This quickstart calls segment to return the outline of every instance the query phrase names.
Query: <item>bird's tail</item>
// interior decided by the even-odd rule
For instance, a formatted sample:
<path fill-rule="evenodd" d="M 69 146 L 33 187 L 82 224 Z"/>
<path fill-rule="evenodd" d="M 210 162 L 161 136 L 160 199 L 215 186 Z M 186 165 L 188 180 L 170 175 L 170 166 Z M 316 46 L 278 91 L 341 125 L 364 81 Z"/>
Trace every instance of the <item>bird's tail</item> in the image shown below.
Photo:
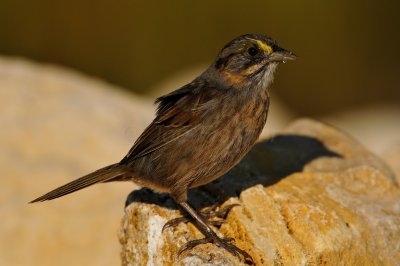
<path fill-rule="evenodd" d="M 94 184 L 99 183 L 110 181 L 115 178 L 125 173 L 126 171 L 126 165 L 121 165 L 117 163 L 117 164 L 110 165 L 95 171 L 57 188 L 33 200 L 28 203 L 40 202 L 57 198 L 61 197 Z"/>

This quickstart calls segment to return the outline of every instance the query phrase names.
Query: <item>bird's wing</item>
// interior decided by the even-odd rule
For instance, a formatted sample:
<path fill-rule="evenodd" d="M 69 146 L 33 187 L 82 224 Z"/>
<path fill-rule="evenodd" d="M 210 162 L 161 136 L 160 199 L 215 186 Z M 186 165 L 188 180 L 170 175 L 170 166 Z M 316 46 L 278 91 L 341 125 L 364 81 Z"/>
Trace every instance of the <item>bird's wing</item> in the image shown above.
<path fill-rule="evenodd" d="M 149 125 L 137 140 L 126 156 L 122 159 L 121 163 L 141 157 L 153 152 L 167 145 L 172 143 L 176 140 L 187 134 L 197 127 L 200 123 L 206 112 L 197 108 L 212 98 L 206 97 L 200 93 L 201 87 L 205 85 L 197 82 L 192 82 L 184 87 L 159 98 L 155 101 L 158 103 L 157 115 L 153 122 Z"/>

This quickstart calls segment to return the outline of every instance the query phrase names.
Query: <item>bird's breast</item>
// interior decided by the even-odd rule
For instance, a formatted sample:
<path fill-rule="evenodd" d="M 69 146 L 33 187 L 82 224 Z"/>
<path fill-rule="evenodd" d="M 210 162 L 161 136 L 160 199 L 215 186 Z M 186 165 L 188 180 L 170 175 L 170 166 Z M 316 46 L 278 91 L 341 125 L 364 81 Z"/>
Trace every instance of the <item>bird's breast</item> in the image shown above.
<path fill-rule="evenodd" d="M 202 148 L 192 153 L 194 161 L 201 163 L 195 172 L 198 174 L 198 182 L 193 184 L 195 186 L 207 183 L 225 173 L 241 160 L 250 149 L 256 141 L 261 133 L 266 121 L 269 102 L 267 97 L 263 98 L 254 98 L 247 101 L 230 102 L 220 103 L 219 109 L 208 115 L 192 140 L 193 146 Z"/>
<path fill-rule="evenodd" d="M 223 143 L 227 149 L 234 153 L 241 153 L 248 150 L 249 146 L 252 146 L 259 136 L 266 122 L 269 104 L 269 100 L 267 96 L 265 97 L 252 97 L 252 98 L 239 101 L 232 100 L 229 102 L 221 103 L 221 111 L 216 112 L 216 117 L 213 123 L 210 127 L 214 127 L 213 130 L 215 136 L 219 137 L 219 142 Z"/>

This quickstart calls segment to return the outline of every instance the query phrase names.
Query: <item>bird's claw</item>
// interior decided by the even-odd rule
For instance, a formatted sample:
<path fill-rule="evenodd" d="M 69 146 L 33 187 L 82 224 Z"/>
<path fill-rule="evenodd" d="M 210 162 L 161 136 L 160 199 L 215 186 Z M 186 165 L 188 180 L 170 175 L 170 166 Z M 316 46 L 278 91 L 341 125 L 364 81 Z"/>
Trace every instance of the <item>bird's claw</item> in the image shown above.
<path fill-rule="evenodd" d="M 229 252 L 236 257 L 242 257 L 245 262 L 249 264 L 254 264 L 254 262 L 251 256 L 245 251 L 239 248 L 232 243 L 235 240 L 232 238 L 228 238 L 224 239 L 218 238 L 213 238 L 205 237 L 205 238 L 193 240 L 187 242 L 179 248 L 178 255 L 179 256 L 183 253 L 189 250 L 194 248 L 199 245 L 209 243 L 213 243 L 217 245 L 219 247 L 223 248 Z"/>
<path fill-rule="evenodd" d="M 206 234 L 205 238 L 188 241 L 179 248 L 178 255 L 179 256 L 186 251 L 190 250 L 194 248 L 199 245 L 209 243 L 213 243 L 219 247 L 223 248 L 232 254 L 237 257 L 242 257 L 244 261 L 250 264 L 254 264 L 254 263 L 250 255 L 245 251 L 241 249 L 234 245 L 234 238 L 227 238 L 223 239 L 214 234 Z M 224 220 L 232 208 L 240 204 L 231 204 L 220 209 L 218 205 L 214 205 L 200 212 L 201 216 L 205 218 L 209 224 L 219 227 L 224 223 Z M 185 223 L 193 221 L 194 219 L 186 216 L 182 216 L 171 220 L 166 223 L 163 227 L 162 231 L 170 227 L 175 227 L 181 223 Z"/>
<path fill-rule="evenodd" d="M 170 220 L 165 223 L 162 229 L 162 233 L 163 232 L 168 228 L 171 227 L 175 227 L 179 225 L 181 223 L 185 223 L 189 221 L 189 218 L 184 216 L 180 216 L 182 217 L 175 218 Z"/>
<path fill-rule="evenodd" d="M 192 249 L 199 245 L 209 243 L 210 241 L 206 238 L 201 238 L 203 239 L 198 239 L 189 241 L 184 244 L 179 248 L 178 255 L 179 256 L 184 252 L 188 250 Z"/>
<path fill-rule="evenodd" d="M 219 227 L 224 223 L 224 220 L 232 208 L 236 206 L 239 206 L 239 204 L 231 204 L 224 207 L 220 209 L 217 209 L 220 207 L 216 204 L 206 209 L 203 211 L 199 213 L 212 225 Z M 162 229 L 163 233 L 167 228 L 174 227 L 178 226 L 180 223 L 184 223 L 191 222 L 194 218 L 183 216 L 180 217 L 172 219 L 165 223 Z M 224 219 L 222 220 L 210 220 L 214 218 Z"/>
<path fill-rule="evenodd" d="M 225 219 L 227 215 L 233 207 L 239 206 L 239 204 L 235 203 L 234 204 L 230 204 L 220 209 L 218 209 L 218 205 L 214 205 L 204 211 L 204 217 L 208 218 L 209 219 L 215 217 L 222 218 L 220 219 Z"/>

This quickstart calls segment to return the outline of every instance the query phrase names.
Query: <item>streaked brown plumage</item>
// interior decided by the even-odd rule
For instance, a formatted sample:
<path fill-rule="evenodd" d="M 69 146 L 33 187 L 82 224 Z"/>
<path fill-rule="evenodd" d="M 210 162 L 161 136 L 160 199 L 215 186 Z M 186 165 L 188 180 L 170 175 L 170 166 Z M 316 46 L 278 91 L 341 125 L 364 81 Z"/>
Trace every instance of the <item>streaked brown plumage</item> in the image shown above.
<path fill-rule="evenodd" d="M 186 245 L 185 248 L 190 248 L 198 244 L 211 241 L 233 253 L 249 257 L 247 253 L 218 237 L 208 225 L 206 220 L 187 204 L 187 190 L 211 182 L 232 168 L 251 148 L 259 136 L 266 122 L 269 103 L 268 86 L 272 80 L 274 71 L 278 63 L 287 60 L 292 60 L 296 57 L 291 53 L 281 48 L 271 39 L 264 35 L 242 35 L 227 44 L 222 50 L 213 64 L 195 80 L 179 89 L 157 99 L 158 107 L 156 117 L 140 136 L 126 156 L 118 163 L 105 167 L 58 188 L 32 201 L 36 202 L 54 199 L 96 183 L 127 180 L 158 191 L 168 192 L 195 220 L 197 226 L 206 237 L 206 240 Z"/>

